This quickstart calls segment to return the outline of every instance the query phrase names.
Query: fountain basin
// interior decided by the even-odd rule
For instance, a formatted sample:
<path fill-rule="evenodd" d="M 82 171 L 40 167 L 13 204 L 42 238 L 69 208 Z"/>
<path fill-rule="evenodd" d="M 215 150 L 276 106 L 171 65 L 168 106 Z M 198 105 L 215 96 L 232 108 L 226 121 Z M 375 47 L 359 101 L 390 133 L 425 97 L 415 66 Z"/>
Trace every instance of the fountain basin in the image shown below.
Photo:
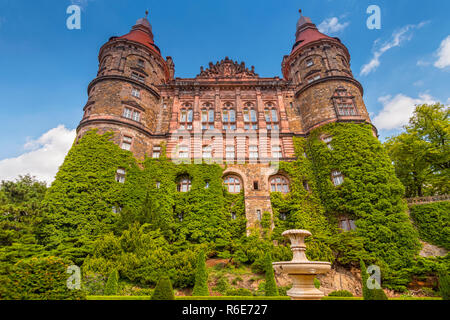
<path fill-rule="evenodd" d="M 303 262 L 296 262 L 292 261 L 290 262 L 279 262 L 273 263 L 273 266 L 276 271 L 281 273 L 292 274 L 324 274 L 331 270 L 331 263 L 327 262 L 315 262 L 311 261 Z"/>

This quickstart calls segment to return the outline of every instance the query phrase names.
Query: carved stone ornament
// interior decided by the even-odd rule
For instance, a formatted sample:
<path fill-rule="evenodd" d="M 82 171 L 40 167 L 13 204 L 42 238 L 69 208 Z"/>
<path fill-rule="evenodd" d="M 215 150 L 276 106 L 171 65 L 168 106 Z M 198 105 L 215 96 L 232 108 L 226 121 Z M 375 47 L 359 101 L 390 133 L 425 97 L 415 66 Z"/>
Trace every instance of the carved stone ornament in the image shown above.
<path fill-rule="evenodd" d="M 219 62 L 218 61 L 215 65 L 211 62 L 209 63 L 209 67 L 205 69 L 202 66 L 200 70 L 201 71 L 197 78 L 257 78 L 258 74 L 255 73 L 253 65 L 250 70 L 246 67 L 244 62 L 240 63 L 233 61 L 227 57 Z"/>

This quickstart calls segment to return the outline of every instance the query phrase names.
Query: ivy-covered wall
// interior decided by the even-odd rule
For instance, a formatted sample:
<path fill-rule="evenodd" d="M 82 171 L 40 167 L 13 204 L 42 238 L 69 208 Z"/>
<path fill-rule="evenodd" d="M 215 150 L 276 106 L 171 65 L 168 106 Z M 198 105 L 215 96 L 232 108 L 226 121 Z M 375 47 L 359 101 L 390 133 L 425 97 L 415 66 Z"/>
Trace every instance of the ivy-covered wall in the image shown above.
<path fill-rule="evenodd" d="M 83 272 L 107 275 L 116 267 L 122 278 L 133 283 L 155 284 L 161 271 L 170 274 L 176 287 L 193 286 L 195 255 L 206 248 L 208 255 L 231 259 L 236 263 L 250 264 L 256 273 L 264 270 L 264 253 L 271 252 L 274 261 L 288 260 L 292 258 L 288 243 L 281 235 L 284 230 L 295 228 L 308 229 L 314 234 L 308 241 L 307 255 L 312 260 L 328 261 L 345 266 L 358 265 L 360 260 L 377 264 L 382 268 L 383 286 L 401 290 L 408 284 L 414 271 L 420 268 L 420 273 L 434 272 L 438 263 L 415 259 L 420 247 L 417 233 L 408 217 L 403 198 L 404 188 L 396 177 L 389 158 L 378 140 L 374 137 L 370 126 L 355 124 L 330 124 L 316 130 L 307 138 L 294 138 L 297 161 L 280 163 L 280 172 L 290 178 L 290 194 L 272 193 L 273 218 L 265 212 L 261 224 L 262 230 L 246 235 L 244 194 L 230 195 L 223 186 L 222 177 L 225 168 L 215 165 L 176 165 L 163 156 L 159 159 L 135 160 L 130 152 L 122 150 L 110 140 L 111 134 L 100 135 L 93 131 L 88 133 L 71 149 L 54 182 L 46 194 L 44 217 L 39 229 L 39 242 L 55 255 L 69 258 L 83 267 Z M 354 219 L 357 227 L 354 231 L 342 232 L 338 228 L 338 218 L 341 214 Z M 186 193 L 177 192 L 177 178 L 188 174 L 192 182 L 191 192 Z M 332 184 L 331 175 L 332 170 L 339 170 L 344 175 L 344 183 L 337 187 Z M 118 168 L 126 169 L 126 183 L 115 182 L 115 175 Z M 331 149 L 322 140 L 323 135 L 332 136 Z M 122 210 L 114 214 L 112 207 Z M 231 217 L 231 212 L 236 215 L 235 221 Z M 272 219 L 275 228 L 271 231 Z"/>
<path fill-rule="evenodd" d="M 410 214 L 420 234 L 420 238 L 435 245 L 440 246 L 450 251 L 450 202 L 439 202 L 435 203 L 410 206 Z"/>

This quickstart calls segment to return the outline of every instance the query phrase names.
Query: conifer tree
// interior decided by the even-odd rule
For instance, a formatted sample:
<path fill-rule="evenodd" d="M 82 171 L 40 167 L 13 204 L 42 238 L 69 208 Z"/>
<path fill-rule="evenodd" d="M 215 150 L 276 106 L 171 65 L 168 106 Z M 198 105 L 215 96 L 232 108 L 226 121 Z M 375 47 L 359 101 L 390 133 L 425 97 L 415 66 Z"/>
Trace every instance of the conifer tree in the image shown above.
<path fill-rule="evenodd" d="M 156 286 L 155 290 L 151 298 L 151 300 L 175 300 L 172 284 L 168 276 L 162 276 L 158 282 Z"/>
<path fill-rule="evenodd" d="M 272 261 L 270 253 L 266 253 L 265 260 L 265 295 L 268 296 L 278 296 L 279 294 L 274 275 L 274 271 L 272 265 Z"/>
<path fill-rule="evenodd" d="M 195 283 L 193 290 L 193 296 L 209 296 L 208 283 L 207 285 L 208 275 L 206 268 L 206 261 L 205 252 L 201 251 L 198 256 L 197 264 L 196 268 Z"/>
<path fill-rule="evenodd" d="M 367 287 L 368 274 L 367 271 L 364 261 L 361 260 L 360 263 L 361 273 L 362 283 L 363 299 L 366 300 L 388 300 L 388 299 L 383 289 L 371 289 Z"/>
<path fill-rule="evenodd" d="M 443 300 L 450 300 L 450 277 L 448 273 L 448 272 L 441 271 L 439 274 L 439 288 L 440 296 L 441 294 Z"/>
<path fill-rule="evenodd" d="M 109 276 L 107 282 L 105 286 L 105 295 L 117 295 L 118 291 L 118 283 L 119 277 L 118 272 L 116 269 L 112 271 Z"/>

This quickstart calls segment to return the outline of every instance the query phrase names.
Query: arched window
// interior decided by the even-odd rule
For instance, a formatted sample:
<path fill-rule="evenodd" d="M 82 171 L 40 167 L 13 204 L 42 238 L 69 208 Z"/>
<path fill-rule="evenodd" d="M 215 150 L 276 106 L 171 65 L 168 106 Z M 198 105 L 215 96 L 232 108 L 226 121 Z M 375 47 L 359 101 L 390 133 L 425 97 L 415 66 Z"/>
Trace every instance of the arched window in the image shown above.
<path fill-rule="evenodd" d="M 289 184 L 288 180 L 285 177 L 281 176 L 275 176 L 270 179 L 271 191 L 272 192 L 278 192 L 285 193 L 289 193 Z"/>
<path fill-rule="evenodd" d="M 236 128 L 236 113 L 231 103 L 226 103 L 224 106 L 222 113 L 222 117 L 223 127 L 224 130 L 235 130 Z"/>
<path fill-rule="evenodd" d="M 202 112 L 202 128 L 203 130 L 212 129 L 210 130 L 214 129 L 214 123 L 215 113 L 213 108 L 211 104 L 207 103 L 203 105 Z"/>
<path fill-rule="evenodd" d="M 183 130 L 192 130 L 193 114 L 193 110 L 191 105 L 189 104 L 184 104 L 181 110 L 180 111 L 180 129 Z"/>
<path fill-rule="evenodd" d="M 265 112 L 264 110 L 265 116 L 266 126 L 267 130 L 279 130 L 279 125 L 278 112 L 274 105 L 272 103 L 268 103 L 265 108 Z"/>
<path fill-rule="evenodd" d="M 254 130 L 258 130 L 258 119 L 257 112 L 253 107 L 252 103 L 247 103 L 243 111 L 244 115 L 244 126 L 245 130 L 249 130 L 250 128 Z"/>
<path fill-rule="evenodd" d="M 177 191 L 185 193 L 190 191 L 191 189 L 191 180 L 189 176 L 181 176 L 178 180 L 177 187 Z"/>
<path fill-rule="evenodd" d="M 241 191 L 241 183 L 240 179 L 236 176 L 230 175 L 231 176 L 227 176 L 224 180 L 224 185 L 226 186 L 229 193 L 240 193 Z"/>

